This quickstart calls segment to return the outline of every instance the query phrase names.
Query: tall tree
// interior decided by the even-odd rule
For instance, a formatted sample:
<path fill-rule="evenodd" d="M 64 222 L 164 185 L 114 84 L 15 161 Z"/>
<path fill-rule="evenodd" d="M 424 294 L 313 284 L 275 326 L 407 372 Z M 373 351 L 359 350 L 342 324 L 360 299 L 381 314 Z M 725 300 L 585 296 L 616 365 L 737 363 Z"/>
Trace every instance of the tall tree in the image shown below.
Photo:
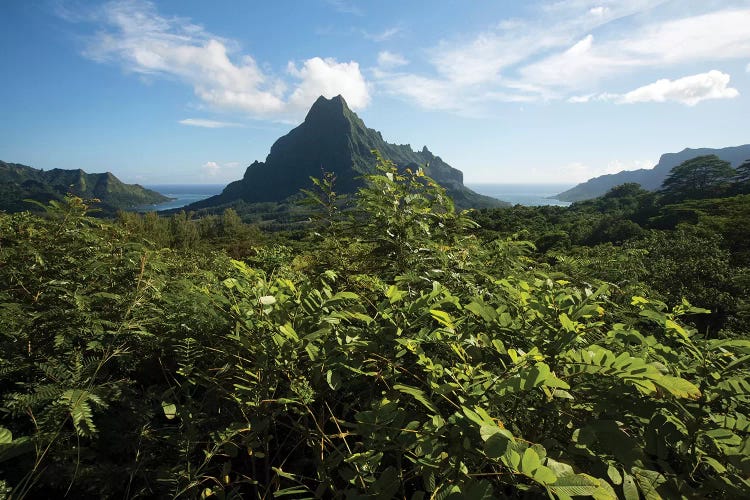
<path fill-rule="evenodd" d="M 698 156 L 673 168 L 663 183 L 661 192 L 665 199 L 670 202 L 691 199 L 706 198 L 719 195 L 735 175 L 735 171 L 729 162 L 722 160 L 716 155 Z"/>
<path fill-rule="evenodd" d="M 748 159 L 738 167 L 737 166 L 736 173 L 734 180 L 735 186 L 737 191 L 741 193 L 746 193 L 750 192 L 750 159 Z"/>

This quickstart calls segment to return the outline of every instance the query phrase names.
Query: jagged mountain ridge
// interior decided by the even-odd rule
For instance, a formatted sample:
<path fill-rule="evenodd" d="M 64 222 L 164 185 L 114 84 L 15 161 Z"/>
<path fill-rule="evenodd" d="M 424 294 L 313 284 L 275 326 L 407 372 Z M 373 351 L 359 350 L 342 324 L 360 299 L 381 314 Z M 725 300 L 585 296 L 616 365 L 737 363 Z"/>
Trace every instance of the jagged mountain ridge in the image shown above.
<path fill-rule="evenodd" d="M 750 158 L 750 144 L 737 146 L 716 149 L 712 148 L 699 148 L 695 149 L 687 148 L 677 153 L 667 153 L 662 155 L 658 163 L 651 169 L 642 169 L 630 171 L 622 171 L 615 174 L 609 174 L 593 178 L 555 196 L 558 200 L 574 202 L 598 197 L 603 195 L 613 187 L 626 183 L 638 183 L 645 189 L 653 191 L 660 189 L 663 182 L 673 168 L 688 160 L 705 155 L 716 155 L 722 160 L 730 162 L 734 168 Z"/>
<path fill-rule="evenodd" d="M 221 194 L 199 201 L 185 208 L 193 210 L 219 206 L 241 200 L 248 202 L 279 202 L 311 186 L 310 177 L 320 177 L 323 171 L 333 172 L 337 175 L 336 190 L 342 193 L 353 193 L 362 184 L 361 175 L 374 172 L 375 158 L 371 151 L 376 149 L 385 158 L 394 162 L 401 168 L 422 166 L 427 174 L 446 189 L 459 207 L 479 207 L 502 206 L 504 202 L 473 192 L 463 185 L 463 174 L 433 154 L 425 147 L 419 152 L 413 151 L 409 145 L 397 145 L 386 142 L 378 131 L 368 128 L 360 118 L 350 109 L 341 95 L 328 99 L 319 97 L 308 112 L 304 122 L 274 143 L 264 163 L 256 161 L 248 167 L 242 179 L 229 184 Z"/>
<path fill-rule="evenodd" d="M 88 199 L 95 198 L 101 200 L 102 208 L 109 209 L 130 208 L 138 206 L 169 201 L 169 197 L 135 184 L 125 184 L 110 172 L 100 173 L 87 173 L 81 169 L 69 170 L 55 168 L 47 171 L 20 164 L 0 161 L 0 210 L 12 212 L 32 209 L 32 205 L 22 200 L 31 199 L 45 203 L 52 200 L 59 200 L 69 193 Z"/>

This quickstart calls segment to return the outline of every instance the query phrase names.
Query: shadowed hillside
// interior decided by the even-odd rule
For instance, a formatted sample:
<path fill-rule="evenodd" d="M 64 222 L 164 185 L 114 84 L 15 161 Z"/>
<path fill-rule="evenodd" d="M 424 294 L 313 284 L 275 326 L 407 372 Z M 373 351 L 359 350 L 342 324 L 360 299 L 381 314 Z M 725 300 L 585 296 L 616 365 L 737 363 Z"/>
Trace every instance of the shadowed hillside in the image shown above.
<path fill-rule="evenodd" d="M 0 210 L 14 212 L 31 209 L 31 204 L 23 200 L 31 199 L 45 203 L 54 200 L 62 200 L 66 194 L 72 194 L 87 199 L 99 199 L 104 208 L 112 209 L 129 208 L 140 205 L 160 203 L 170 200 L 169 198 L 136 184 L 126 184 L 122 182 L 110 172 L 89 174 L 80 169 L 73 170 L 55 169 L 45 171 L 24 165 L 0 161 Z"/>

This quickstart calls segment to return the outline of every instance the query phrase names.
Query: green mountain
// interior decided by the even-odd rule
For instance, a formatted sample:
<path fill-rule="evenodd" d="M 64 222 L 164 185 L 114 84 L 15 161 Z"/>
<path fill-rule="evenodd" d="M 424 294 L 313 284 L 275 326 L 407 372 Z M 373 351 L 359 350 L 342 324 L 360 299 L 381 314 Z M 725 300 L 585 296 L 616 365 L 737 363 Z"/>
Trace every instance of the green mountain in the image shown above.
<path fill-rule="evenodd" d="M 108 211 L 168 201 L 169 198 L 136 184 L 126 184 L 122 182 L 110 172 L 89 174 L 80 169 L 74 170 L 54 169 L 46 171 L 24 165 L 0 161 L 0 210 L 10 212 L 29 210 L 34 206 L 23 200 L 31 199 L 45 203 L 49 201 L 62 199 L 68 193 L 87 199 L 97 198 L 101 201 L 101 208 Z"/>
<path fill-rule="evenodd" d="M 618 173 L 600 176 L 591 179 L 555 196 L 556 199 L 572 202 L 595 198 L 603 195 L 616 186 L 627 183 L 639 183 L 644 189 L 655 191 L 661 188 L 663 182 L 673 168 L 688 160 L 699 156 L 714 155 L 736 167 L 750 158 L 750 144 L 719 149 L 705 148 L 692 149 L 687 148 L 677 153 L 668 153 L 662 155 L 657 165 L 651 169 L 642 169 L 631 171 L 622 171 Z"/>
<path fill-rule="evenodd" d="M 425 147 L 417 153 L 408 145 L 398 145 L 385 142 L 380 132 L 366 127 L 363 121 L 349 109 L 344 99 L 340 95 L 330 99 L 319 97 L 309 111 L 303 123 L 275 142 L 265 162 L 256 161 L 248 167 L 242 179 L 229 184 L 222 193 L 190 205 L 185 209 L 194 210 L 229 204 L 240 200 L 251 203 L 264 202 L 279 202 L 311 186 L 310 177 L 320 177 L 323 171 L 334 172 L 336 176 L 336 191 L 342 193 L 353 193 L 362 183 L 360 176 L 374 172 L 375 158 L 371 151 L 376 149 L 386 159 L 393 161 L 401 168 L 424 167 L 425 173 L 445 188 L 460 208 L 503 206 L 507 203 L 474 192 L 463 185 L 463 174 L 432 153 Z"/>

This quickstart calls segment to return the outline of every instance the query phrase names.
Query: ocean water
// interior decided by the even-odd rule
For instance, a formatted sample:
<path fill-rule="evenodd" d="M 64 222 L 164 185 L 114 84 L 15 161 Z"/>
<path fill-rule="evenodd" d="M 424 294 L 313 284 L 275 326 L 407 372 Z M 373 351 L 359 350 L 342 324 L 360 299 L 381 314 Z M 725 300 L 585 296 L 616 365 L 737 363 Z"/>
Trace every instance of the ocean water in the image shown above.
<path fill-rule="evenodd" d="M 479 193 L 499 199 L 510 203 L 531 206 L 551 205 L 558 206 L 567 206 L 571 203 L 550 198 L 555 195 L 573 187 L 573 184 L 510 184 L 488 183 L 470 183 L 466 186 Z M 179 208 L 220 193 L 226 185 L 222 184 L 160 184 L 144 186 L 174 199 L 174 200 L 160 204 L 138 207 L 137 211 L 155 211 Z"/>
<path fill-rule="evenodd" d="M 168 210 L 182 207 L 220 193 L 224 188 L 226 184 L 161 184 L 157 185 L 145 185 L 146 188 L 151 189 L 171 198 L 175 200 L 159 204 L 141 206 L 136 209 L 143 212 L 150 211 Z"/>
<path fill-rule="evenodd" d="M 574 186 L 574 184 L 508 184 L 486 183 L 467 183 L 466 186 L 478 193 L 496 198 L 514 204 L 518 204 L 528 206 L 540 206 L 544 205 L 563 206 L 570 206 L 569 202 L 553 199 L 552 197 Z"/>

